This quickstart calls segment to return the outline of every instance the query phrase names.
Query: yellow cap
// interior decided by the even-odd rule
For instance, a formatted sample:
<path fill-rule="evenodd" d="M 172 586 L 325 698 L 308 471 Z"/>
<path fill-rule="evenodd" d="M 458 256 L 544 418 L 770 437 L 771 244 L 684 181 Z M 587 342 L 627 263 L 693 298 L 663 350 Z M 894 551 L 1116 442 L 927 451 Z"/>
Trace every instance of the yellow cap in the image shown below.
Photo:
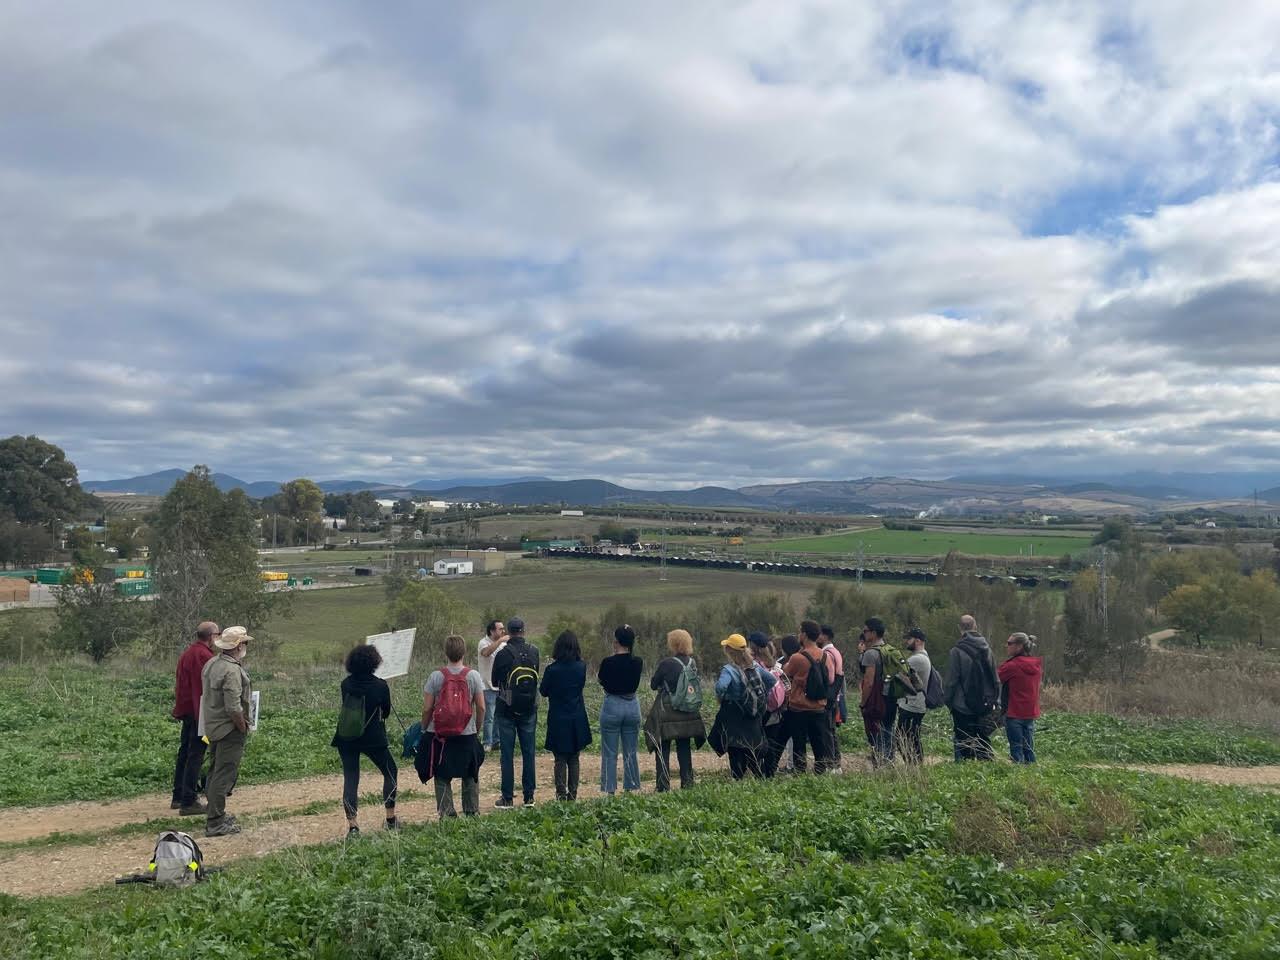
<path fill-rule="evenodd" d="M 740 650 L 745 650 L 747 646 L 747 641 L 741 634 L 733 633 L 720 642 L 722 646 Z"/>

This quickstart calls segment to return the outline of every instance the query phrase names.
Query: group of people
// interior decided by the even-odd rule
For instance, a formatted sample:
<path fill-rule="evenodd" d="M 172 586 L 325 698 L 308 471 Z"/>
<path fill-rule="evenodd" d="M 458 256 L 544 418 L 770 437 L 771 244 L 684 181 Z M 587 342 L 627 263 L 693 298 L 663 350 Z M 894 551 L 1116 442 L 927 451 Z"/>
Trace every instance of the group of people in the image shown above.
<path fill-rule="evenodd" d="M 945 682 L 928 657 L 926 632 L 915 626 L 906 632 L 901 649 L 885 642 L 886 625 L 877 617 L 868 618 L 859 635 L 854 683 L 846 689 L 846 665 L 830 627 L 805 619 L 793 635 L 731 634 L 719 642 L 724 655 L 708 697 L 689 631 L 675 628 L 666 635 L 667 653 L 651 671 L 652 706 L 643 718 L 638 693 L 645 672 L 633 627 L 623 624 L 614 631 L 612 653 L 601 661 L 595 676 L 604 694 L 599 716 L 601 793 L 616 793 L 620 759 L 624 792 L 640 790 L 639 737 L 654 757 L 656 790 L 671 790 L 673 749 L 682 790 L 695 784 L 694 751 L 706 743 L 727 760 L 732 777 L 772 778 L 781 770 L 803 773 L 810 767 L 818 774 L 843 772 L 837 728 L 847 717 L 845 704 L 856 697 L 873 766 L 922 763 L 921 727 L 927 711 L 945 706 L 951 713 L 955 760 L 993 760 L 992 733 L 1003 720 L 1013 762 L 1032 764 L 1042 667 L 1033 636 L 1016 632 L 1007 639 L 1007 658 L 999 665 L 971 615 L 960 620 L 961 636 L 950 651 Z M 479 813 L 479 773 L 488 753 L 498 751 L 501 771 L 498 810 L 515 806 L 515 750 L 520 747 L 522 805 L 536 804 L 538 703 L 547 701 L 544 749 L 552 755 L 556 800 L 576 800 L 581 779 L 580 754 L 594 739 L 584 696 L 589 676 L 578 636 L 566 630 L 555 639 L 550 662 L 542 669 L 540 651 L 526 637 L 521 618 L 489 622 L 477 648 L 476 670 L 466 664 L 468 645 L 460 635 L 445 639 L 445 662 L 424 683 L 416 772 L 424 783 L 433 779 L 438 816 L 456 816 L 452 782 L 459 781 L 463 815 Z M 183 721 L 172 802 L 182 815 L 205 814 L 208 837 L 240 831 L 224 808 L 244 752 L 250 684 L 243 662 L 250 638 L 244 630 L 203 623 L 178 665 L 174 717 Z M 340 755 L 344 779 L 342 802 L 350 835 L 356 835 L 360 758 L 368 757 L 382 774 L 386 829 L 397 829 L 398 768 L 390 750 L 385 723 L 392 709 L 389 685 L 374 674 L 382 660 L 375 646 L 361 644 L 348 653 L 334 746 Z M 196 795 L 205 739 L 213 756 L 203 805 Z M 703 712 L 716 706 L 709 731 Z"/>

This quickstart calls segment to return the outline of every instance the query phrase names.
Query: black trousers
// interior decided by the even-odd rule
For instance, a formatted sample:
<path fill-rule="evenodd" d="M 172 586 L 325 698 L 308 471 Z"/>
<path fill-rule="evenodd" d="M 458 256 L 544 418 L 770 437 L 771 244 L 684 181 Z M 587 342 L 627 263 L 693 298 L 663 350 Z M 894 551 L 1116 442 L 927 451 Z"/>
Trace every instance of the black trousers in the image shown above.
<path fill-rule="evenodd" d="M 387 745 L 376 748 L 344 747 L 338 748 L 343 770 L 343 789 L 342 800 L 344 811 L 349 818 L 355 818 L 358 806 L 358 792 L 360 776 L 360 760 L 362 755 L 367 756 L 383 775 L 383 788 L 382 793 L 384 806 L 390 809 L 395 807 L 397 794 L 398 768 Z"/>
<path fill-rule="evenodd" d="M 802 773 L 807 770 L 806 744 L 812 749 L 814 760 L 814 772 L 819 773 L 826 772 L 830 768 L 831 758 L 830 734 L 827 713 L 824 709 L 812 711 L 790 710 L 787 714 L 789 731 L 793 744 L 793 764 L 795 772 Z"/>
<path fill-rule="evenodd" d="M 580 772 L 579 753 L 566 754 L 562 753 L 554 753 L 554 782 L 557 800 L 576 800 L 580 779 Z"/>
<path fill-rule="evenodd" d="M 923 762 L 923 753 L 921 737 L 921 726 L 925 715 L 921 713 L 916 713 L 899 708 L 897 717 L 896 737 L 900 753 L 906 763 L 919 764 Z"/>
<path fill-rule="evenodd" d="M 762 758 L 761 771 L 766 779 L 773 778 L 777 771 L 780 762 L 780 758 L 787 741 L 791 736 L 785 712 L 777 723 L 766 725 L 764 729 L 767 742 L 766 755 Z"/>
<path fill-rule="evenodd" d="M 731 773 L 734 779 L 741 780 L 748 773 L 758 778 L 763 776 L 761 765 L 763 757 L 758 755 L 755 750 L 747 748 L 729 747 L 727 750 Z"/>
<path fill-rule="evenodd" d="M 660 753 L 656 754 L 655 788 L 657 792 L 667 792 L 670 788 L 670 760 L 672 744 L 674 743 L 678 762 L 681 789 L 688 789 L 694 785 L 694 777 L 692 755 L 692 741 L 688 738 L 674 740 L 662 740 Z"/>
<path fill-rule="evenodd" d="M 954 759 L 958 761 L 971 760 L 993 761 L 994 757 L 990 736 L 994 729 L 994 723 L 991 716 L 965 714 L 952 710 Z"/>
<path fill-rule="evenodd" d="M 176 760 L 173 787 L 172 800 L 184 806 L 190 806 L 196 803 L 201 766 L 206 752 L 206 745 L 198 733 L 198 719 L 194 716 L 183 716 L 181 720 L 181 738 Z"/>

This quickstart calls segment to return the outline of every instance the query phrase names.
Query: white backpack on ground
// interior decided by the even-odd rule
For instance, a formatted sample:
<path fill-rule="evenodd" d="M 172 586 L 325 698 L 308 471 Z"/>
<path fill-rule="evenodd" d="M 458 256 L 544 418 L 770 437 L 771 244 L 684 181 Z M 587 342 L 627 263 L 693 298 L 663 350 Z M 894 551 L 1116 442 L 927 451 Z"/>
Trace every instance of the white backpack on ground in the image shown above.
<path fill-rule="evenodd" d="M 203 857 L 196 841 L 188 834 L 177 831 L 167 831 L 159 835 L 148 869 L 152 881 L 158 885 L 167 886 L 190 886 L 204 878 Z"/>

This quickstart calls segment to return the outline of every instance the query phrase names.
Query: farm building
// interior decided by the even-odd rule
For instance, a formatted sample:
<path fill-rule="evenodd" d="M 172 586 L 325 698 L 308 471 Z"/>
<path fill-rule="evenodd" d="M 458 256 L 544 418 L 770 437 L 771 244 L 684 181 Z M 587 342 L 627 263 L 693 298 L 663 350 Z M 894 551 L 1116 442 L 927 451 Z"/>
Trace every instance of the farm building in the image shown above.
<path fill-rule="evenodd" d="M 565 517 L 584 517 L 584 510 L 570 510 L 566 509 L 560 511 L 560 516 Z"/>
<path fill-rule="evenodd" d="M 437 576 L 458 576 L 469 575 L 473 573 L 473 561 L 450 559 L 441 559 L 436 561 L 433 566 L 433 573 Z"/>

